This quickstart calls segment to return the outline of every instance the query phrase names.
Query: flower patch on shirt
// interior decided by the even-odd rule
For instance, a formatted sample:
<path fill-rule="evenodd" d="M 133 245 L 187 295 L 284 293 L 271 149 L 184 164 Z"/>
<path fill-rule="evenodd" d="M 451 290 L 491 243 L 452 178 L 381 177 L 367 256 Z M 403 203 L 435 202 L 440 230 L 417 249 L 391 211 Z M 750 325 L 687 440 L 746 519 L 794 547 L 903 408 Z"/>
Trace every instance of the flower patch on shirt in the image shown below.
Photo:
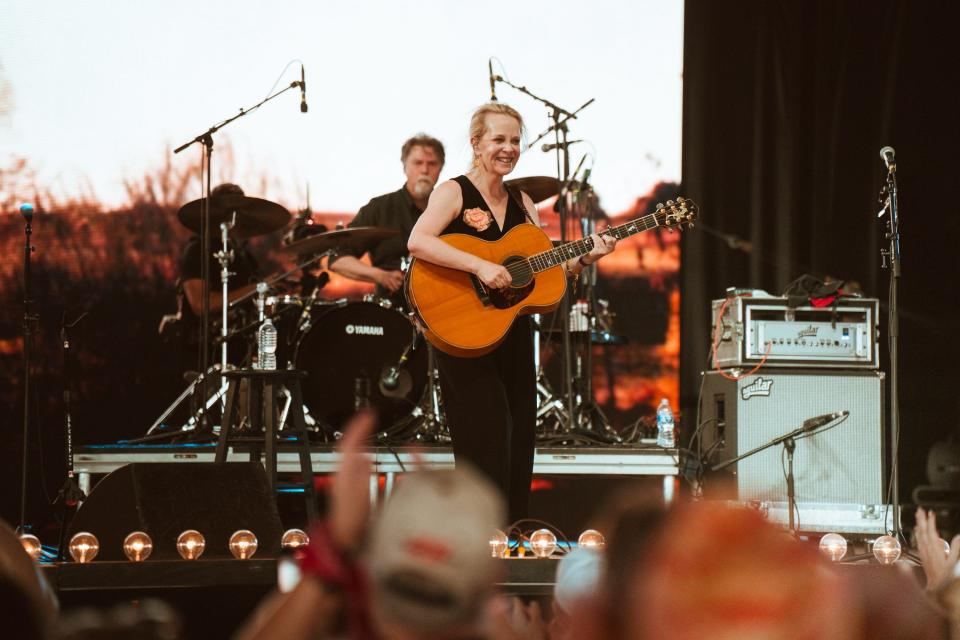
<path fill-rule="evenodd" d="M 489 212 L 479 208 L 470 208 L 463 211 L 463 219 L 466 224 L 480 232 L 482 232 L 488 228 L 493 220 L 493 215 Z"/>

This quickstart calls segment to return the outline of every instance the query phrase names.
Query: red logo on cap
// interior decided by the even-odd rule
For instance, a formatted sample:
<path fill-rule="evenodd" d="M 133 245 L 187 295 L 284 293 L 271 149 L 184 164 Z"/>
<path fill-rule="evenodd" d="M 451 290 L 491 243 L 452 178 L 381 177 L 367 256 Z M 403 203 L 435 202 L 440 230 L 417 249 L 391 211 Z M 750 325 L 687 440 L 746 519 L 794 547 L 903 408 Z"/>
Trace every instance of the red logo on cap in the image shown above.
<path fill-rule="evenodd" d="M 416 538 L 407 542 L 406 547 L 407 552 L 416 557 L 433 562 L 443 562 L 450 558 L 451 550 L 449 546 L 436 540 L 427 538 Z"/>

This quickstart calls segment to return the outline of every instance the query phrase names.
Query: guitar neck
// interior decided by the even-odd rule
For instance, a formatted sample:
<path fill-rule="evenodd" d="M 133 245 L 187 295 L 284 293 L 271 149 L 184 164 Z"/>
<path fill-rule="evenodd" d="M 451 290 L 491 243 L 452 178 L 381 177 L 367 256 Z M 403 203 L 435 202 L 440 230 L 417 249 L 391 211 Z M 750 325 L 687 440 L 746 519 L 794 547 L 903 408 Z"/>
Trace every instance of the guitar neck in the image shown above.
<path fill-rule="evenodd" d="M 589 253 L 593 248 L 593 239 L 588 237 L 569 242 L 544 252 L 531 256 L 527 259 L 536 274 L 558 265 L 566 261 Z M 635 234 L 655 228 L 659 224 L 655 214 L 648 214 L 614 227 L 609 227 L 599 234 L 604 235 L 610 235 L 620 240 Z"/>

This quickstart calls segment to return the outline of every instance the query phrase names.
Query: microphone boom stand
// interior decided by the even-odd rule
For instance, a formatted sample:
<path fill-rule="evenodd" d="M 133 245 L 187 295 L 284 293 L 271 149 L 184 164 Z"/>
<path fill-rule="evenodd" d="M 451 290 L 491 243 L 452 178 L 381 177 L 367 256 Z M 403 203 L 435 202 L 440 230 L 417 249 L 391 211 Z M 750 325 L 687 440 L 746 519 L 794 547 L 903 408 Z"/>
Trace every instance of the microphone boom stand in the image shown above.
<path fill-rule="evenodd" d="M 73 461 L 72 400 L 71 384 L 73 376 L 73 364 L 71 354 L 71 342 L 69 330 L 78 325 L 89 313 L 85 312 L 71 323 L 67 322 L 65 312 L 62 321 L 60 338 L 63 350 L 64 384 L 63 396 L 64 408 L 65 456 L 67 474 L 66 479 L 58 495 L 58 500 L 62 502 L 62 509 L 58 545 L 58 559 L 66 562 L 67 552 L 65 541 L 65 537 L 70 510 L 76 507 L 79 502 L 85 500 L 86 496 L 77 483 Z"/>
<path fill-rule="evenodd" d="M 801 426 L 783 435 L 779 436 L 740 455 L 712 466 L 710 471 L 718 471 L 737 463 L 742 460 L 778 444 L 783 444 L 787 454 L 788 464 L 786 481 L 787 489 L 787 503 L 789 514 L 789 528 L 792 535 L 797 536 L 798 532 L 794 514 L 796 502 L 795 489 L 795 480 L 793 470 L 793 465 L 795 446 L 795 440 L 799 437 L 805 435 L 814 435 L 827 426 L 829 422 L 812 429 L 805 426 Z M 838 414 L 836 419 L 846 419 L 846 415 Z"/>
<path fill-rule="evenodd" d="M 33 302 L 31 284 L 31 254 L 35 249 L 31 244 L 32 226 L 34 207 L 26 203 L 20 206 L 20 212 L 24 220 L 24 267 L 23 278 L 24 294 L 23 305 L 24 309 L 23 322 L 23 358 L 24 374 L 23 395 L 24 399 L 23 411 L 21 487 L 19 522 L 19 533 L 26 534 L 27 471 L 28 461 L 30 414 L 29 407 L 31 372 L 31 346 L 35 326 L 39 318 L 33 311 Z"/>
<path fill-rule="evenodd" d="M 566 123 L 593 102 L 593 97 L 572 113 L 546 99 L 534 94 L 524 86 L 517 86 L 497 76 L 498 80 L 550 108 L 550 117 L 553 123 L 532 142 L 527 145 L 527 149 L 533 148 L 536 143 L 550 133 L 554 132 L 557 158 L 557 172 L 560 183 L 566 185 L 570 177 L 570 165 Z M 569 321 L 569 303 L 570 293 L 569 288 L 563 297 L 558 311 L 561 321 L 561 327 L 563 358 L 564 388 L 566 399 L 566 430 L 572 430 L 576 425 L 576 416 L 575 395 L 573 385 L 573 370 Z M 568 212 L 566 198 L 557 199 L 557 209 L 560 220 L 561 242 L 567 242 Z"/>
<path fill-rule="evenodd" d="M 175 149 L 172 153 L 177 154 L 195 143 L 200 143 L 205 148 L 201 170 L 201 185 L 205 182 L 203 202 L 201 208 L 201 271 L 202 285 L 201 340 L 198 371 L 207 372 L 209 367 L 210 315 L 210 275 L 209 271 L 210 241 L 210 215 L 211 169 L 213 146 L 213 134 L 232 122 L 254 111 L 267 102 L 291 89 L 301 87 L 301 81 L 295 81 L 286 87 L 274 93 L 255 105 L 247 109 L 240 108 L 239 113 L 213 126 Z M 201 379 L 201 396 L 207 399 L 207 377 Z M 202 412 L 200 430 L 207 428 L 207 412 Z M 223 299 L 222 304 L 226 305 L 227 301 Z"/>
<path fill-rule="evenodd" d="M 896 162 L 890 161 L 884 189 L 887 196 L 887 209 L 890 213 L 886 223 L 886 238 L 889 242 L 889 246 L 881 251 L 882 267 L 889 270 L 890 274 L 888 309 L 888 346 L 890 357 L 890 432 L 891 454 L 891 507 L 893 511 L 893 528 L 892 535 L 899 540 L 903 539 L 900 511 L 899 490 L 899 451 L 900 419 L 898 384 L 899 318 L 898 300 L 901 264 L 896 172 Z"/>

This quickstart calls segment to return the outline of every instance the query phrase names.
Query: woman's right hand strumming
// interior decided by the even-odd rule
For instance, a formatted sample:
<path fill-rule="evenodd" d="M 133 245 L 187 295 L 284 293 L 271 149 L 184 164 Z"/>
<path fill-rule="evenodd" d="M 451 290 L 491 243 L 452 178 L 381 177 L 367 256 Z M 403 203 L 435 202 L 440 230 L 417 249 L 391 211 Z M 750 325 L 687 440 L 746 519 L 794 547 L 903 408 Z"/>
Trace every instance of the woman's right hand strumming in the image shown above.
<path fill-rule="evenodd" d="M 510 285 L 512 281 L 512 277 L 508 270 L 501 265 L 487 261 L 482 264 L 477 271 L 476 275 L 485 286 L 496 289 L 500 289 L 505 288 Z"/>

